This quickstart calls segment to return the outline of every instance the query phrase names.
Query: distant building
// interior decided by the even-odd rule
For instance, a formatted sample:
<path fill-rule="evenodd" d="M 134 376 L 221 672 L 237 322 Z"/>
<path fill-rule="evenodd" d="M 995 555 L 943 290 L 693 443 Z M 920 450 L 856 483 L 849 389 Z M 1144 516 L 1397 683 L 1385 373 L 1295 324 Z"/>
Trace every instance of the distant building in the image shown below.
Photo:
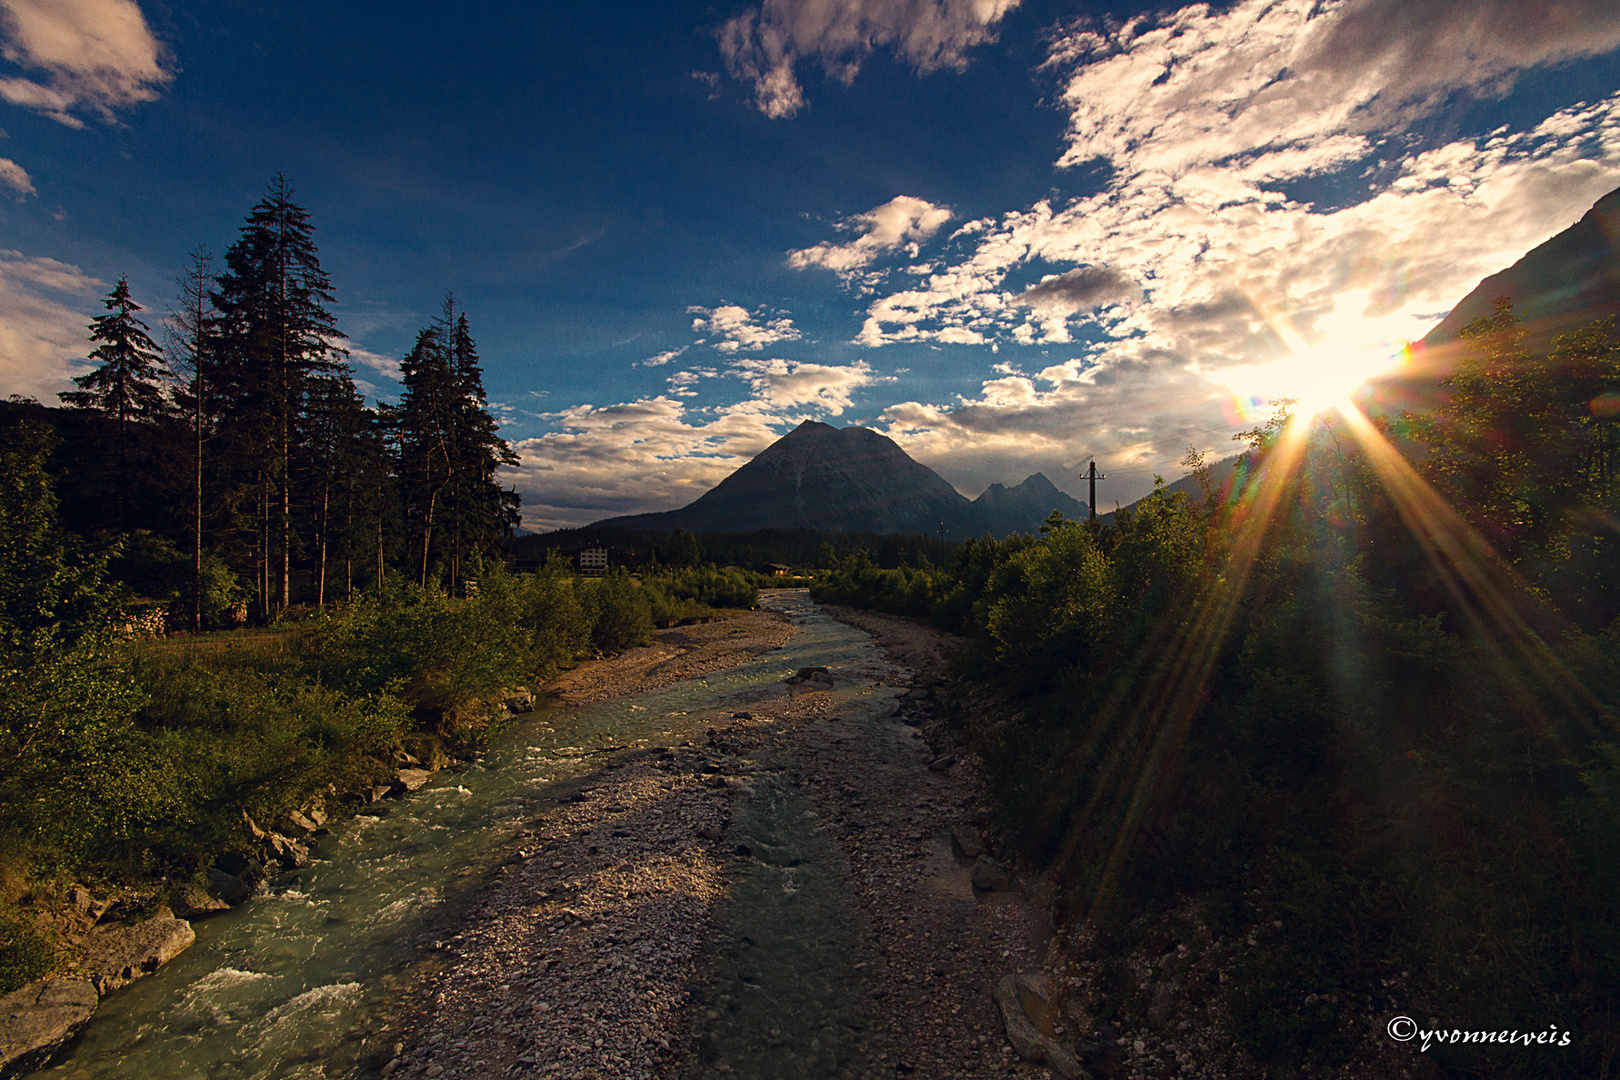
<path fill-rule="evenodd" d="M 576 568 L 580 574 L 595 576 L 603 574 L 607 571 L 609 564 L 609 550 L 605 547 L 588 547 L 579 550 L 576 554 Z"/>
<path fill-rule="evenodd" d="M 790 565 L 777 563 L 768 563 L 767 568 L 775 577 L 786 577 L 791 575 L 792 569 Z"/>

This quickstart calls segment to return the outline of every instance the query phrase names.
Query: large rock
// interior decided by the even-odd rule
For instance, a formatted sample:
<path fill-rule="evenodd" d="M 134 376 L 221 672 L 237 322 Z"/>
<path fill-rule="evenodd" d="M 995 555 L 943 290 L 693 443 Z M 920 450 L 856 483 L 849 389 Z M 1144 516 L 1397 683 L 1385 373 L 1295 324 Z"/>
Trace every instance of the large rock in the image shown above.
<path fill-rule="evenodd" d="M 103 995 L 155 970 L 191 945 L 196 937 L 189 923 L 166 914 L 160 916 L 133 925 L 98 927 L 88 935 L 79 973 L 88 979 L 97 992 Z"/>
<path fill-rule="evenodd" d="M 531 712 L 534 708 L 534 695 L 524 687 L 519 686 L 506 691 L 503 704 L 507 711 L 515 714 Z"/>
<path fill-rule="evenodd" d="M 1008 1041 L 1018 1053 L 1027 1059 L 1048 1064 L 1066 1080 L 1090 1080 L 1090 1076 L 1070 1047 L 1049 1034 L 1055 1013 L 1049 978 L 1036 975 L 1007 975 L 1000 980 L 993 991 L 993 997 L 1002 1014 Z"/>
<path fill-rule="evenodd" d="M 398 769 L 398 779 L 395 785 L 395 791 L 402 789 L 406 792 L 413 792 L 420 789 L 428 783 L 432 775 L 427 769 Z"/>
<path fill-rule="evenodd" d="M 35 981 L 0 999 L 0 1075 L 12 1075 L 45 1062 L 51 1054 L 68 1042 L 90 1019 L 97 1007 L 98 995 L 92 984 L 86 979 L 54 977 Z"/>
<path fill-rule="evenodd" d="M 242 878 L 224 871 L 216 866 L 207 869 L 207 887 L 209 892 L 227 905 L 234 907 L 243 903 L 253 895 L 253 886 Z"/>
<path fill-rule="evenodd" d="M 975 888 L 982 891 L 994 891 L 1002 889 L 1008 884 L 1011 874 L 1009 869 L 987 854 L 981 854 L 977 858 L 972 869 L 972 883 Z"/>

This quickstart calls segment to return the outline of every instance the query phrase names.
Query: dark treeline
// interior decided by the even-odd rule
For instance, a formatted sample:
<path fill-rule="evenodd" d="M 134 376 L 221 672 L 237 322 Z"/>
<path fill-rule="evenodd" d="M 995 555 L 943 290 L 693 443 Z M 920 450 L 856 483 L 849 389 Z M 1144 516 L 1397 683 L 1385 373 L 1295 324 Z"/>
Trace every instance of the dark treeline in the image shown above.
<path fill-rule="evenodd" d="M 607 528 L 588 527 L 521 536 L 512 541 L 511 554 L 519 566 L 540 564 L 550 551 L 567 551 L 596 544 L 630 553 L 640 562 L 653 561 L 666 567 L 710 563 L 720 566 L 730 565 L 761 573 L 771 564 L 782 564 L 803 572 L 834 569 L 845 556 L 862 551 L 876 565 L 883 568 L 931 566 L 941 561 L 942 548 L 939 537 L 803 529 L 791 530 L 764 530 L 742 533 L 691 533 L 681 528 L 668 532 L 613 527 Z M 954 550 L 958 545 L 953 541 L 944 551 Z"/>
<path fill-rule="evenodd" d="M 385 583 L 390 574 L 456 592 L 503 549 L 517 518 L 517 495 L 498 484 L 496 470 L 516 460 L 490 415 L 469 319 L 450 299 L 402 360 L 399 403 L 370 408 L 357 390 L 334 316 L 332 285 L 319 261 L 312 222 L 283 177 L 276 177 L 218 264 L 200 247 L 178 283 L 160 334 L 121 278 L 90 327 L 90 369 L 56 409 L 13 398 L 6 422 L 46 428 L 54 444 L 49 460 L 65 526 L 82 536 L 124 537 L 111 570 L 139 594 L 172 600 L 191 630 L 272 621 L 296 605 L 322 606 Z"/>
<path fill-rule="evenodd" d="M 1259 1058 L 1295 1073 L 1343 1063 L 1392 1010 L 1466 1031 L 1560 1027 L 1576 1036 L 1555 1054 L 1437 1043 L 1424 1059 L 1462 1076 L 1610 1076 L 1620 1043 L 1620 693 L 1620 339 L 1609 321 L 1560 338 L 1547 354 L 1531 353 L 1507 302 L 1463 332 L 1463 355 L 1435 411 L 1374 424 L 1356 415 L 1293 425 L 1282 417 L 1247 434 L 1251 449 L 1224 491 L 1190 458 L 1208 489 L 1204 501 L 1160 490 L 1101 529 L 1053 518 L 1039 536 L 966 543 L 943 569 L 881 569 L 856 554 L 816 586 L 816 596 L 924 616 L 967 636 L 963 675 L 998 686 L 1019 704 L 960 732 L 983 759 L 1013 848 L 1053 873 L 1066 914 L 1097 929 L 1099 950 L 1214 950 L 1231 979 L 1195 991 L 1222 1005 L 1231 1038 Z M 1096 1016 L 1147 1011 L 1146 991 L 1121 978 L 1088 1003 Z"/>

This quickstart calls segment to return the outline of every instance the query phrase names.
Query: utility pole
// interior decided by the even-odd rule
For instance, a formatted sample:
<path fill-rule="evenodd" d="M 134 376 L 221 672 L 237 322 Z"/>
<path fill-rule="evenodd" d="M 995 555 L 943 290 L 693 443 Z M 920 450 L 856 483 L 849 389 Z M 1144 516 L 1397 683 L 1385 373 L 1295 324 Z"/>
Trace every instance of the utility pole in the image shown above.
<path fill-rule="evenodd" d="M 1106 479 L 1106 475 L 1097 474 L 1095 460 L 1092 459 L 1089 466 L 1089 522 L 1094 525 L 1097 519 L 1096 502 L 1096 483 L 1098 479 Z"/>

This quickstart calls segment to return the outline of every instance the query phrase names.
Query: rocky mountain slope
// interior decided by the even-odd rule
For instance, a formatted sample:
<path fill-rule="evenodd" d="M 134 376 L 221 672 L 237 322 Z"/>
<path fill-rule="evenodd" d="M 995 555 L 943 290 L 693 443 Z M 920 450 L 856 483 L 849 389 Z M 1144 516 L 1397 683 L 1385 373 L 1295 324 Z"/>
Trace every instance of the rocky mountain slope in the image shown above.
<path fill-rule="evenodd" d="M 1034 531 L 1054 508 L 1073 518 L 1084 515 L 1086 509 L 1038 473 L 1012 488 L 996 483 L 975 501 L 969 501 L 936 473 L 909 457 L 898 445 L 878 432 L 858 427 L 840 428 L 807 420 L 688 506 L 667 512 L 619 517 L 597 522 L 596 526 L 671 530 L 682 527 L 695 532 L 741 532 L 762 529 L 814 529 L 864 531 L 887 534 L 936 533 L 942 524 L 952 537 Z"/>

